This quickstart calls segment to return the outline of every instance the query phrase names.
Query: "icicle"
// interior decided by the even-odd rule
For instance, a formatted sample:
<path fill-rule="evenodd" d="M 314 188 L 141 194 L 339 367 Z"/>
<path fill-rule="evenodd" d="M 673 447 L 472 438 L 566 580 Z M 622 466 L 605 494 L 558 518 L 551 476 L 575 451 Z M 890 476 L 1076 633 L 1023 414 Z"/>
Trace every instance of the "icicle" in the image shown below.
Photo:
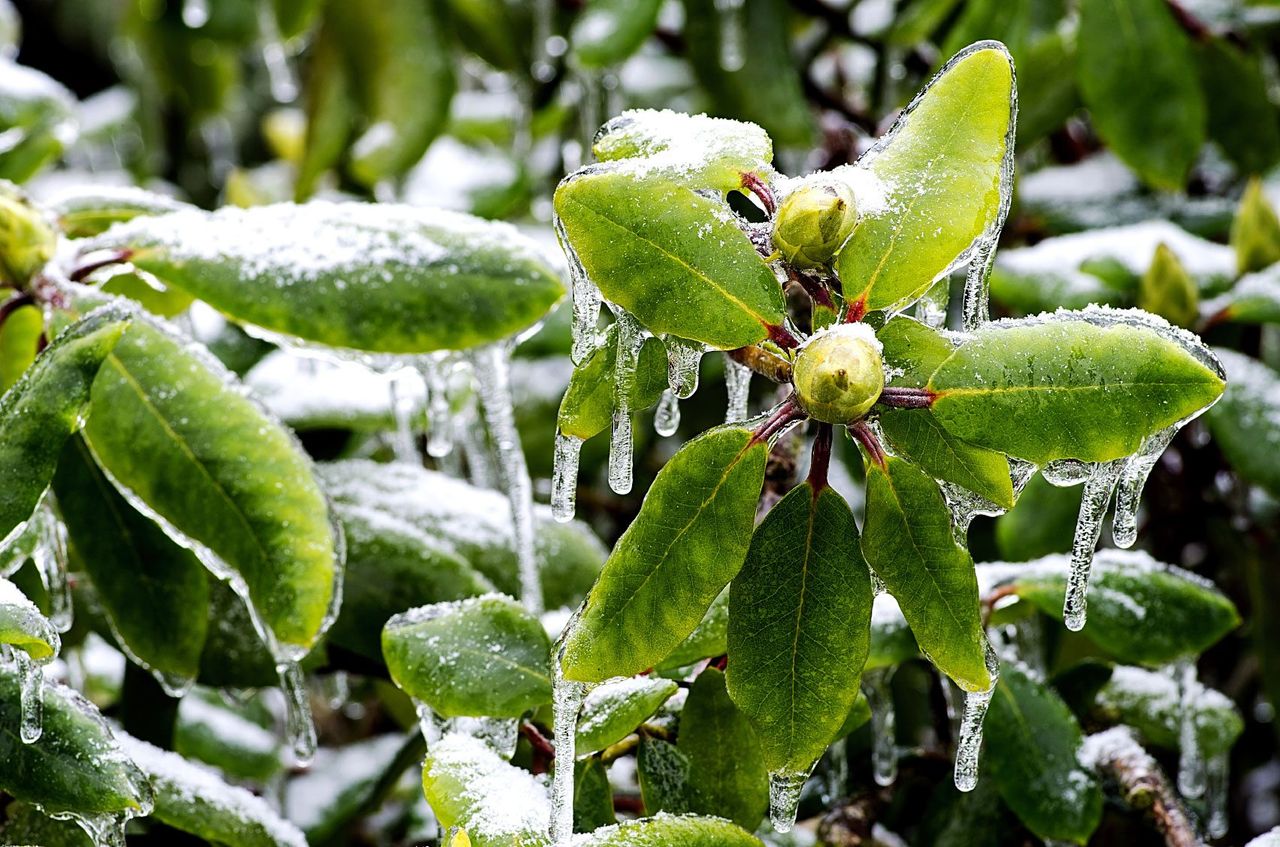
<path fill-rule="evenodd" d="M 723 358 L 725 362 L 725 377 L 727 392 L 726 423 L 745 420 L 748 415 L 748 403 L 752 371 L 748 367 L 737 362 L 727 355 Z"/>
<path fill-rule="evenodd" d="M 421 701 L 413 700 L 418 718 L 421 734 L 429 749 L 439 741 L 443 736 L 442 722 L 440 718 L 429 705 Z"/>
<path fill-rule="evenodd" d="M 291 746 L 295 760 L 302 766 L 309 765 L 315 754 L 317 745 L 316 729 L 311 710 L 309 693 L 300 666 L 297 662 L 284 662 L 277 665 L 277 672 L 285 699 L 286 715 L 286 735 Z"/>
<path fill-rule="evenodd" d="M 966 332 L 971 332 L 976 330 L 989 320 L 988 289 L 990 272 L 995 259 L 996 237 L 985 232 L 975 246 L 969 261 L 965 284 L 963 302 L 963 327 Z M 998 236 L 998 228 L 995 235 Z"/>
<path fill-rule="evenodd" d="M 829 747 L 826 755 L 827 763 L 827 768 L 823 782 L 823 804 L 830 806 L 843 797 L 849 778 L 848 740 L 843 738 Z"/>
<path fill-rule="evenodd" d="M 613 416 L 608 465 L 608 476 L 610 488 L 620 496 L 630 492 L 633 482 L 633 443 L 631 399 L 634 392 L 638 359 L 645 337 L 643 328 L 633 316 L 620 309 L 615 312 L 617 328 L 614 382 Z"/>
<path fill-rule="evenodd" d="M 557 433 L 555 443 L 551 502 L 553 517 L 560 522 L 568 522 L 575 516 L 576 492 L 580 453 L 584 441 L 574 436 Z"/>
<path fill-rule="evenodd" d="M 555 759 L 552 787 L 551 847 L 569 847 L 573 837 L 574 768 L 576 753 L 576 731 L 578 716 L 588 689 L 588 685 L 567 680 L 563 677 L 561 656 L 558 650 L 553 665 L 553 716 Z"/>
<path fill-rule="evenodd" d="M 461 447 L 461 452 L 465 457 L 470 482 L 480 488 L 496 490 L 500 487 L 498 471 L 484 435 L 483 427 L 477 426 L 477 411 L 473 402 L 464 414 L 457 419 L 454 432 L 457 441 Z"/>
<path fill-rule="evenodd" d="M 1207 832 L 1211 839 L 1222 839 L 1228 833 L 1229 823 L 1227 806 L 1229 785 L 1229 755 L 1225 752 L 1217 752 L 1205 760 L 1206 787 L 1205 798 Z"/>
<path fill-rule="evenodd" d="M 675 394 L 668 388 L 662 394 L 655 412 L 654 423 L 655 430 L 660 436 L 669 437 L 675 433 L 680 423 L 680 410 L 678 401 Z"/>
<path fill-rule="evenodd" d="M 335 711 L 346 705 L 350 698 L 350 686 L 347 671 L 334 671 L 328 674 L 319 677 L 320 687 L 320 693 L 327 707 Z"/>
<path fill-rule="evenodd" d="M 1067 628 L 1075 632 L 1084 628 L 1086 619 L 1086 596 L 1094 553 L 1101 534 L 1102 523 L 1126 459 L 1120 459 L 1109 462 L 1096 464 L 1084 487 L 1072 547 L 1072 556 L 1064 604 L 1064 621 Z"/>
<path fill-rule="evenodd" d="M 24 650 L 14 648 L 13 652 L 20 678 L 21 696 L 21 715 L 20 736 L 22 741 L 28 744 L 36 742 L 42 734 L 43 688 L 44 677 L 42 665 L 33 660 Z"/>
<path fill-rule="evenodd" d="M 414 400 L 408 384 L 412 373 L 404 368 L 394 374 L 389 382 L 390 403 L 395 421 L 395 432 L 393 444 L 395 460 L 416 463 L 420 461 L 413 430 L 413 416 Z"/>
<path fill-rule="evenodd" d="M 871 709 L 871 719 L 873 770 L 876 783 L 881 786 L 890 786 L 897 778 L 897 764 L 896 722 L 891 683 L 892 667 L 867 672 L 863 678 L 863 690 Z"/>
<path fill-rule="evenodd" d="M 181 16 L 184 24 L 188 27 L 194 29 L 200 29 L 208 23 L 210 16 L 209 0 L 184 0 L 181 11 Z"/>
<path fill-rule="evenodd" d="M 1178 424 L 1159 432 L 1146 439 L 1138 451 L 1126 460 L 1121 473 L 1116 495 L 1116 503 L 1113 519 L 1113 540 L 1118 547 L 1129 549 L 1137 539 L 1137 515 L 1142 491 L 1149 475 L 1160 457 L 1176 435 L 1183 424 Z"/>
<path fill-rule="evenodd" d="M 96 847 L 126 847 L 125 827 L 131 816 L 127 813 L 121 814 L 102 813 L 93 815 L 71 814 L 52 814 L 55 819 L 72 819 L 90 838 Z"/>
<path fill-rule="evenodd" d="M 990 686 L 984 691 L 966 693 L 954 768 L 954 782 L 957 789 L 963 792 L 971 791 L 977 786 L 979 762 L 985 716 L 994 693 L 1000 672 L 999 661 L 992 646 L 987 642 L 985 660 L 990 679 Z"/>
<path fill-rule="evenodd" d="M 420 360 L 419 369 L 428 393 L 428 431 L 427 452 L 432 458 L 440 459 L 449 455 L 452 451 L 454 442 L 451 409 L 449 397 L 449 364 L 446 360 L 438 362 L 425 358 Z"/>
<path fill-rule="evenodd" d="M 714 0 L 714 6 L 719 18 L 720 28 L 719 63 L 725 71 L 732 72 L 740 70 L 745 65 L 746 45 L 745 23 L 743 19 L 745 0 Z"/>
<path fill-rule="evenodd" d="M 668 386 L 678 399 L 686 399 L 692 396 L 698 388 L 700 363 L 706 348 L 700 343 L 673 336 L 664 336 L 663 340 L 668 354 Z"/>
<path fill-rule="evenodd" d="M 1185 798 L 1196 799 L 1202 797 L 1206 789 L 1205 760 L 1200 747 L 1197 729 L 1197 713 L 1201 690 L 1194 659 L 1178 661 L 1171 669 L 1178 687 L 1179 695 L 1179 760 L 1177 778 L 1178 790 Z"/>
<path fill-rule="evenodd" d="M 38 508 L 38 542 L 32 554 L 32 560 L 49 595 L 50 610 L 49 619 L 58 632 L 67 632 L 73 624 L 74 610 L 68 574 L 68 557 L 66 531 L 56 514 L 51 492 L 46 492 Z"/>
<path fill-rule="evenodd" d="M 950 280 L 949 276 L 938 281 L 916 302 L 915 311 L 917 320 L 929 327 L 940 328 L 945 325 L 950 297 Z"/>
<path fill-rule="evenodd" d="M 582 364 L 595 350 L 599 344 L 597 327 L 602 301 L 601 293 L 591 279 L 568 238 L 561 221 L 557 216 L 554 221 L 555 230 L 570 269 L 572 301 L 572 328 L 571 361 L 576 365 Z"/>
<path fill-rule="evenodd" d="M 788 833 L 794 827 L 802 790 L 809 775 L 803 772 L 780 771 L 769 773 L 769 788 L 770 820 L 775 831 L 779 833 Z"/>
<path fill-rule="evenodd" d="M 498 453 L 501 479 L 511 508 L 515 549 L 519 571 L 522 603 L 531 613 L 540 614 L 544 608 L 538 565 L 534 553 L 534 529 L 532 485 L 514 418 L 510 381 L 510 346 L 506 341 L 479 349 L 472 356 L 483 416 Z"/>

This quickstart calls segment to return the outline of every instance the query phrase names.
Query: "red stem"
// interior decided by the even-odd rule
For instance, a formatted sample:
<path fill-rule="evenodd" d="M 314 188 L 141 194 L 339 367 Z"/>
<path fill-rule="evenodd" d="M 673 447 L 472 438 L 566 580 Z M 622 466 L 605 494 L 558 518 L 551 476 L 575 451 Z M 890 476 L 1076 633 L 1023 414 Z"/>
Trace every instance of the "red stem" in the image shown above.
<path fill-rule="evenodd" d="M 776 199 L 770 186 L 766 183 L 754 172 L 743 172 L 741 176 L 741 185 L 748 190 L 760 200 L 768 215 L 772 217 L 776 209 Z"/>
<path fill-rule="evenodd" d="M 790 279 L 802 287 L 809 296 L 815 306 L 820 306 L 834 310 L 835 304 L 830 292 L 825 284 L 816 278 L 793 268 L 788 268 Z"/>
<path fill-rule="evenodd" d="M 867 314 L 866 301 L 865 295 L 850 303 L 844 319 L 846 323 L 855 323 L 860 321 Z"/>
<path fill-rule="evenodd" d="M 95 271 L 103 267 L 127 261 L 132 255 L 134 251 L 127 249 L 121 249 L 112 251 L 75 268 L 70 272 L 69 277 L 72 281 L 81 282 Z"/>
<path fill-rule="evenodd" d="M 848 431 L 858 442 L 867 454 L 869 459 L 883 470 L 887 464 L 887 459 L 885 451 L 874 433 L 864 421 L 859 421 L 848 426 Z"/>
<path fill-rule="evenodd" d="M 915 409 L 930 408 L 936 398 L 937 394 L 927 389 L 907 387 L 885 387 L 882 392 L 877 402 L 890 407 L 904 409 Z"/>
<path fill-rule="evenodd" d="M 822 423 L 818 425 L 815 439 L 813 443 L 808 480 L 815 497 L 828 486 L 828 475 L 832 449 L 833 435 L 833 425 L 826 423 Z"/>
<path fill-rule="evenodd" d="M 793 393 L 786 398 L 760 425 L 752 438 L 755 443 L 766 441 L 792 423 L 806 416 Z"/>
<path fill-rule="evenodd" d="M 800 346 L 800 340 L 798 339 L 782 325 L 767 325 L 766 328 L 769 334 L 768 338 L 783 349 L 793 349 Z"/>

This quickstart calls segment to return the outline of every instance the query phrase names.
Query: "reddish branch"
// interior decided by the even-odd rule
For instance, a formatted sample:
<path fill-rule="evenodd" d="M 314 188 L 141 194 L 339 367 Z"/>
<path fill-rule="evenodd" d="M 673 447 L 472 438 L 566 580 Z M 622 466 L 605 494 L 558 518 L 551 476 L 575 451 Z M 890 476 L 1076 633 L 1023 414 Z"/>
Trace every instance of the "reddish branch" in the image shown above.
<path fill-rule="evenodd" d="M 79 265 L 70 272 L 69 277 L 72 281 L 81 282 L 95 271 L 103 267 L 127 261 L 132 255 L 132 251 L 127 249 L 116 250 L 87 254 L 88 261 Z"/>
<path fill-rule="evenodd" d="M 927 389 L 907 387 L 885 387 L 882 392 L 877 402 L 894 408 L 913 409 L 929 408 L 933 403 L 937 395 L 933 392 Z"/>
<path fill-rule="evenodd" d="M 769 334 L 769 339 L 783 349 L 794 349 L 800 345 L 800 341 L 791 332 L 781 325 L 770 325 L 766 327 Z"/>
<path fill-rule="evenodd" d="M 749 346 L 726 351 L 728 356 L 738 363 L 747 367 L 757 374 L 777 383 L 786 384 L 792 382 L 792 366 L 788 361 L 757 346 Z"/>
<path fill-rule="evenodd" d="M 816 497 L 820 492 L 828 486 L 828 474 L 832 448 L 833 436 L 833 425 L 826 423 L 822 423 L 817 426 L 817 430 L 812 449 L 811 460 L 808 481 Z"/>
<path fill-rule="evenodd" d="M 801 287 L 811 299 L 814 305 L 824 307 L 834 311 L 835 303 L 825 283 L 815 277 L 793 268 L 788 268 L 789 279 Z"/>
<path fill-rule="evenodd" d="M 756 429 L 753 440 L 757 442 L 767 441 L 790 425 L 806 416 L 793 393 L 786 398 Z"/>
<path fill-rule="evenodd" d="M 772 217 L 776 209 L 776 200 L 771 187 L 754 172 L 743 172 L 740 177 L 741 185 L 759 199 L 767 214 Z"/>
<path fill-rule="evenodd" d="M 858 421 L 847 426 L 849 433 L 860 444 L 870 460 L 882 469 L 886 467 L 887 461 L 887 456 L 877 437 L 865 421 Z"/>
<path fill-rule="evenodd" d="M 550 764 L 555 758 L 555 750 L 551 741 L 547 739 L 535 725 L 528 721 L 522 721 L 519 728 L 520 734 L 529 741 L 532 749 L 532 766 L 534 774 L 547 773 Z"/>

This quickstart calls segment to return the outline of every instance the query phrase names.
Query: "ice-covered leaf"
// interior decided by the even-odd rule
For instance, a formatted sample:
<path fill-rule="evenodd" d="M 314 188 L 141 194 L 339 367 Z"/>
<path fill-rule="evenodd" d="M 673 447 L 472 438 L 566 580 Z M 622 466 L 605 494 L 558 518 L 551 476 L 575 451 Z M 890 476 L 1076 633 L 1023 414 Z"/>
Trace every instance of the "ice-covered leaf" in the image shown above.
<path fill-rule="evenodd" d="M 658 738 L 642 735 L 637 753 L 637 777 L 646 813 L 653 815 L 661 812 L 686 813 L 692 810 L 693 805 L 689 783 L 689 759 L 676 745 Z"/>
<path fill-rule="evenodd" d="M 747 718 L 729 698 L 723 673 L 713 668 L 703 670 L 694 683 L 681 714 L 679 749 L 689 760 L 688 782 L 693 811 L 724 817 L 753 832 L 763 818 L 768 802 L 768 779 L 759 739 Z"/>
<path fill-rule="evenodd" d="M 60 638 L 56 630 L 35 604 L 10 581 L 0 577 L 0 644 L 24 651 L 32 660 L 43 662 L 55 656 L 60 648 Z"/>
<path fill-rule="evenodd" d="M 598 828 L 611 825 L 617 822 L 613 801 L 613 792 L 606 768 L 600 757 L 594 756 L 575 762 L 574 793 L 574 831 L 580 833 L 591 832 Z"/>
<path fill-rule="evenodd" d="M 23 305 L 12 309 L 0 327 L 0 393 L 12 387 L 36 358 L 40 337 L 43 330 L 43 316 L 40 308 L 34 305 Z"/>
<path fill-rule="evenodd" d="M 597 69 L 607 68 L 627 58 L 639 48 L 652 32 L 656 24 L 662 0 L 591 0 L 575 20 L 569 36 L 572 54 L 583 67 Z"/>
<path fill-rule="evenodd" d="M 1166 672 L 1118 665 L 1096 696 L 1096 709 L 1101 717 L 1133 726 L 1153 745 L 1169 749 L 1178 749 L 1182 743 L 1184 699 L 1178 682 Z M 1236 707 L 1228 697 L 1213 689 L 1201 686 L 1191 704 L 1197 744 L 1204 755 L 1212 756 L 1227 753 L 1243 732 L 1244 723 Z"/>
<path fill-rule="evenodd" d="M 1213 322 L 1228 321 L 1241 323 L 1270 324 L 1280 323 L 1280 262 L 1262 270 L 1246 275 L 1230 290 L 1203 304 L 1203 310 Z"/>
<path fill-rule="evenodd" d="M 611 426 L 615 396 L 617 341 L 617 324 L 611 324 L 602 341 L 590 358 L 574 369 L 570 382 L 559 407 L 557 422 L 559 432 L 586 440 Z M 662 342 L 655 337 L 645 338 L 637 360 L 634 388 L 628 405 L 632 412 L 642 411 L 655 405 L 668 385 L 667 358 Z"/>
<path fill-rule="evenodd" d="M 1262 487 L 1276 496 L 1280 496 L 1280 374 L 1265 364 L 1235 351 L 1216 348 L 1216 353 L 1227 369 L 1228 387 L 1221 401 L 1210 410 L 1205 419 L 1216 443 L 1238 474 L 1246 480 Z"/>
<path fill-rule="evenodd" d="M 679 688 L 673 680 L 640 677 L 604 684 L 594 689 L 587 695 L 578 719 L 576 742 L 576 753 L 581 756 L 602 750 L 622 740 L 644 721 L 655 713 Z"/>
<path fill-rule="evenodd" d="M 94 311 L 61 332 L 18 381 L 0 399 L 0 540 L 7 540 L 12 532 L 27 521 L 51 480 L 64 442 L 83 425 L 95 376 L 132 321 L 131 312 L 113 305 Z"/>
<path fill-rule="evenodd" d="M 1078 80 L 1085 105 L 1089 108 L 1092 122 L 1104 142 L 1149 184 L 1173 191 L 1183 186 L 1187 172 L 1206 138 L 1206 109 L 1190 38 L 1177 22 L 1171 9 L 1161 0 L 1082 0 L 1080 7 Z M 1147 109 L 1132 109 L 1133 102 L 1147 103 Z"/>
<path fill-rule="evenodd" d="M 1238 270 L 1242 273 L 1258 271 L 1280 262 L 1280 217 L 1267 199 L 1260 178 L 1254 177 L 1247 185 L 1233 221 L 1230 235 L 1231 245 L 1236 254 Z"/>
<path fill-rule="evenodd" d="M 858 695 L 862 670 L 868 653 L 872 600 L 870 576 L 860 551 L 857 524 L 845 500 L 829 486 L 816 491 L 807 481 L 793 489 L 771 509 L 754 534 L 743 568 L 731 585 L 728 642 L 729 661 L 726 673 L 730 696 L 757 729 L 765 766 L 770 772 L 808 773 L 842 725 Z"/>
<path fill-rule="evenodd" d="M 0 178 L 21 183 L 57 157 L 75 140 L 77 132 L 74 116 L 75 96 L 60 83 L 44 73 L 0 57 L 0 132 L 6 137 L 0 155 Z"/>
<path fill-rule="evenodd" d="M 1089 594 L 1089 616 L 1085 634 L 1111 655 L 1125 662 L 1159 665 L 1202 652 L 1241 623 L 1233 603 L 1210 582 L 1187 571 L 1159 563 L 1145 552 L 1108 549 L 1095 553 Z M 984 591 L 1003 584 L 1044 613 L 1061 618 L 1069 566 L 1069 555 L 1053 555 L 1021 565 L 980 565 L 977 572 Z"/>
<path fill-rule="evenodd" d="M 1084 768 L 1077 757 L 1083 737 L 1068 705 L 1051 689 L 1015 665 L 1002 671 L 986 722 L 987 751 L 985 760 L 1005 801 L 1027 828 L 1042 838 L 1086 844 L 1102 816 L 1102 790 L 1092 772 Z"/>
<path fill-rule="evenodd" d="M 977 583 L 970 554 L 955 541 L 950 514 L 937 483 L 923 472 L 899 458 L 889 457 L 884 467 L 870 462 L 867 471 L 867 500 L 861 547 L 867 562 L 895 598 L 920 647 L 938 667 L 966 690 L 981 691 L 989 686 Z"/>
<path fill-rule="evenodd" d="M 721 350 L 755 344 L 783 321 L 783 292 L 773 273 L 724 204 L 666 176 L 635 177 L 629 169 L 617 170 L 608 163 L 574 173 L 556 188 L 555 203 L 567 249 L 572 249 L 605 298 L 629 311 L 650 331 L 700 341 Z"/>
<path fill-rule="evenodd" d="M 752 123 L 668 111 L 643 109 L 625 111 L 602 126 L 593 142 L 592 149 L 597 161 L 617 164 L 587 171 L 619 172 L 634 177 L 660 175 L 694 188 L 714 188 L 724 192 L 741 188 L 744 173 L 769 174 L 773 155 L 772 141 L 762 128 Z"/>
<path fill-rule="evenodd" d="M 851 238 L 837 257 L 836 268 L 849 302 L 861 302 L 866 310 L 891 309 L 908 305 L 966 256 L 984 236 L 989 237 L 1002 222 L 1011 185 L 1016 96 L 1011 59 L 1001 44 L 983 41 L 962 51 L 949 61 L 902 114 L 895 126 L 854 165 L 869 172 L 880 183 L 885 197 L 877 206 L 859 210 L 862 216 Z"/>
<path fill-rule="evenodd" d="M 316 202 L 302 205 L 284 203 L 245 209 L 227 207 L 212 213 L 197 210 L 133 219 L 87 242 L 90 248 L 130 249 L 132 263 L 172 286 L 185 290 L 235 319 L 283 335 L 334 347 L 386 353 L 414 353 L 467 348 L 504 338 L 534 325 L 564 295 L 564 288 L 535 245 L 508 224 L 486 221 L 459 213 L 399 205 Z"/>
<path fill-rule="evenodd" d="M 5 810 L 6 820 L 0 827 L 0 844 L 27 847 L 34 844 L 43 847 L 96 847 L 92 839 L 74 821 L 50 818 L 28 803 L 13 801 Z"/>
<path fill-rule="evenodd" d="M 520 717 L 527 711 L 552 702 L 549 663 L 551 643 L 540 622 L 512 600 L 498 595 L 419 607 L 389 619 L 383 631 L 383 654 L 393 680 L 406 692 L 442 716 Z"/>
<path fill-rule="evenodd" d="M 573 840 L 573 847 L 667 847 L 678 844 L 682 847 L 760 847 L 761 841 L 738 826 L 723 819 L 690 815 L 659 814 L 653 817 L 634 820 L 598 830 L 587 836 Z"/>
<path fill-rule="evenodd" d="M 621 675 L 633 675 L 656 665 L 695 629 L 718 594 L 737 573 L 745 559 L 768 451 L 766 442 L 755 439 L 751 429 L 725 425 L 688 442 L 659 472 L 636 518 L 617 543 L 565 643 L 563 666 L 567 678 L 583 681 L 599 681 Z"/>
<path fill-rule="evenodd" d="M 211 842 L 229 847 L 306 847 L 307 842 L 300 830 L 287 821 L 264 800 L 246 789 L 230 785 L 215 773 L 178 755 L 117 731 L 116 736 L 124 753 L 142 769 L 153 788 L 155 801 L 152 816 L 168 825 Z"/>
<path fill-rule="evenodd" d="M 235 778 L 265 782 L 281 770 L 283 765 L 280 739 L 276 734 L 251 720 L 215 698 L 204 694 L 192 693 L 181 700 L 174 728 L 174 750 L 184 757 L 204 762 Z"/>
<path fill-rule="evenodd" d="M 545 787 L 529 772 L 508 763 L 481 740 L 460 734 L 450 734 L 429 748 L 423 768 L 423 786 L 429 804 L 443 827 L 458 826 L 465 829 L 474 847 L 546 847 L 550 816 L 550 804 Z"/>
<path fill-rule="evenodd" d="M 999 321 L 983 326 L 934 372 L 927 387 L 936 394 L 932 409 L 938 421 L 953 434 L 967 441 L 1041 464 L 1063 457 L 1102 463 L 1134 453 L 1148 437 L 1203 410 L 1220 396 L 1225 383 L 1210 365 L 1212 357 L 1197 338 L 1143 314 L 1094 308 L 1017 321 Z"/>
<path fill-rule="evenodd" d="M 723 655 L 727 652 L 727 642 L 729 595 L 729 589 L 725 589 L 715 600 L 693 632 L 679 645 L 657 666 L 659 670 L 674 670 L 707 658 Z"/>
<path fill-rule="evenodd" d="M 196 678 L 205 641 L 209 610 L 207 573 L 195 555 L 169 538 L 162 529 L 128 503 L 97 466 L 84 439 L 74 436 L 64 447 L 52 485 L 69 538 L 82 567 L 92 580 L 96 595 L 122 648 L 140 665 L 152 671 L 173 690 L 180 690 Z"/>
<path fill-rule="evenodd" d="M 49 206 L 64 234 L 71 238 L 82 238 L 98 235 L 114 224 L 142 216 L 153 216 L 192 208 L 191 206 L 170 196 L 131 186 L 116 186 L 102 185 L 81 187 L 59 193 Z"/>
<path fill-rule="evenodd" d="M 164 521 L 167 530 L 193 542 L 204 566 L 239 582 L 276 647 L 275 656 L 305 654 L 329 623 L 341 562 L 341 538 L 307 456 L 293 437 L 246 396 L 237 381 L 207 351 L 152 320 L 138 319 L 103 367 L 92 389 L 92 415 L 84 433 L 100 465 L 130 500 Z"/>

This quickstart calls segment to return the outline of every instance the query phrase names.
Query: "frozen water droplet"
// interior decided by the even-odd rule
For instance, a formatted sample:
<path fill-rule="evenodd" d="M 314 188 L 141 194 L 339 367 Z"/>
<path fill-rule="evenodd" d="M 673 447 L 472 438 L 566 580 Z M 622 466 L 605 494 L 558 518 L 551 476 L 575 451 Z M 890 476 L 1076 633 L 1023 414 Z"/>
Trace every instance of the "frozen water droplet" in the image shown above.
<path fill-rule="evenodd" d="M 580 454 L 584 441 L 574 436 L 557 433 L 555 443 L 551 503 L 554 520 L 561 522 L 569 522 L 574 516 L 575 510 L 577 482 Z"/>
<path fill-rule="evenodd" d="M 71 818 L 90 838 L 96 847 L 126 847 L 125 827 L 130 818 L 129 814 L 65 814 L 54 815 L 55 818 Z"/>
<path fill-rule="evenodd" d="M 932 286 L 915 304 L 915 312 L 917 320 L 929 327 L 940 328 L 945 325 L 949 303 L 950 291 L 950 277 L 944 277 Z"/>
<path fill-rule="evenodd" d="M 802 790 L 808 778 L 808 773 L 785 771 L 769 773 L 769 812 L 772 825 L 777 833 L 788 833 L 794 827 Z"/>
<path fill-rule="evenodd" d="M 561 221 L 557 216 L 554 221 L 555 229 L 559 242 L 566 257 L 571 279 L 572 309 L 572 329 L 571 360 L 576 365 L 582 364 L 595 350 L 599 344 L 597 327 L 602 301 L 601 293 L 589 276 L 578 255 L 570 243 Z"/>
<path fill-rule="evenodd" d="M 674 435 L 680 423 L 680 410 L 678 401 L 675 394 L 668 388 L 663 393 L 655 411 L 654 424 L 655 430 L 660 436 L 667 437 Z"/>
<path fill-rule="evenodd" d="M 453 448 L 453 424 L 449 396 L 449 375 L 450 363 L 446 360 L 438 362 L 425 358 L 420 361 L 420 371 L 428 392 L 429 423 L 427 447 L 428 455 L 439 460 L 449 455 Z"/>
<path fill-rule="evenodd" d="M 28 744 L 36 742 L 42 736 L 42 721 L 44 680 L 43 667 L 22 650 L 16 648 L 12 651 L 20 677 L 21 716 L 20 733 L 21 740 Z"/>
<path fill-rule="evenodd" d="M 963 328 L 967 333 L 976 330 L 989 320 L 989 310 L 988 297 L 989 277 L 995 256 L 996 241 L 999 230 L 998 226 L 994 233 L 986 232 L 982 235 L 971 251 L 966 277 L 963 302 Z M 1004 217 L 1002 213 L 1000 220 L 1002 226 Z"/>
<path fill-rule="evenodd" d="M 562 669 L 562 656 L 558 650 L 553 662 L 553 713 L 555 760 L 552 787 L 552 811 L 550 832 L 552 847 L 568 847 L 573 838 L 574 767 L 576 751 L 576 731 L 578 716 L 588 690 L 588 685 L 564 679 Z M 566 632 L 574 625 L 571 620 Z"/>
<path fill-rule="evenodd" d="M 277 665 L 277 673 L 285 700 L 286 714 L 286 735 L 293 752 L 294 758 L 300 766 L 307 766 L 315 755 L 317 744 L 317 736 L 310 703 L 310 697 L 300 665 L 296 662 L 285 662 Z"/>
<path fill-rule="evenodd" d="M 515 423 L 510 382 L 510 346 L 506 343 L 498 343 L 473 352 L 472 358 L 483 416 L 496 448 L 499 460 L 499 472 L 511 508 L 522 601 L 525 607 L 536 615 L 543 611 L 543 599 L 537 561 L 534 554 L 534 529 L 532 485 Z"/>
<path fill-rule="evenodd" d="M 715 0 L 714 6 L 719 18 L 720 30 L 719 59 L 721 67 L 726 71 L 732 72 L 740 70 L 745 64 L 746 44 L 744 13 L 745 0 Z"/>
<path fill-rule="evenodd" d="M 992 682 L 985 691 L 966 693 L 954 768 L 954 782 L 957 789 L 963 792 L 971 791 L 977 786 L 980 754 L 985 716 L 993 696 L 1000 672 L 999 662 L 994 650 L 989 643 L 984 646 L 986 650 L 985 661 Z"/>
<path fill-rule="evenodd" d="M 397 460 L 416 463 L 420 461 L 413 430 L 413 416 L 414 406 L 413 393 L 408 385 L 412 377 L 412 373 L 406 369 L 398 370 L 389 383 L 390 401 L 395 423 L 395 432 L 393 444 L 394 455 Z"/>
<path fill-rule="evenodd" d="M 1094 553 L 1100 537 L 1104 518 L 1126 460 L 1119 459 L 1110 462 L 1094 464 L 1092 472 L 1084 485 L 1072 547 L 1072 555 L 1064 604 L 1064 623 L 1071 631 L 1079 631 L 1085 626 L 1087 605 L 1086 596 Z"/>
<path fill-rule="evenodd" d="M 1170 669 L 1178 686 L 1179 698 L 1178 710 L 1179 728 L 1179 759 L 1177 777 L 1178 790 L 1185 798 L 1198 799 L 1204 795 L 1206 788 L 1205 759 L 1199 743 L 1197 728 L 1197 705 L 1200 698 L 1201 689 L 1194 660 L 1189 659 L 1175 663 Z"/>
<path fill-rule="evenodd" d="M 1135 543 L 1137 535 L 1137 517 L 1142 491 L 1149 476 L 1156 463 L 1184 424 L 1180 423 L 1150 436 L 1137 452 L 1128 458 L 1123 467 L 1117 488 L 1115 509 L 1113 517 L 1113 540 L 1118 547 L 1129 548 Z"/>
<path fill-rule="evenodd" d="M 1082 484 L 1089 478 L 1093 471 L 1093 464 L 1073 459 L 1063 459 L 1050 462 L 1045 465 L 1041 472 L 1045 479 L 1052 485 L 1059 487 L 1069 487 Z"/>
<path fill-rule="evenodd" d="M 617 328 L 614 382 L 613 415 L 608 467 L 608 476 L 611 489 L 620 496 L 630 492 L 633 482 L 633 444 L 631 399 L 634 392 L 639 354 L 645 338 L 644 329 L 633 316 L 620 309 L 615 311 Z"/>
<path fill-rule="evenodd" d="M 892 667 L 867 672 L 863 678 L 863 690 L 871 709 L 871 719 L 873 772 L 876 783 L 881 786 L 891 785 L 897 778 L 897 764 L 896 719 L 891 686 Z"/>
<path fill-rule="evenodd" d="M 725 362 L 725 377 L 727 392 L 726 423 L 742 421 L 748 417 L 748 404 L 752 371 L 746 366 L 739 363 L 727 355 L 723 358 Z"/>
<path fill-rule="evenodd" d="M 666 335 L 662 340 L 667 349 L 667 385 L 676 396 L 682 400 L 688 400 L 698 388 L 698 370 L 707 348 L 699 341 L 692 341 L 672 335 Z"/>

